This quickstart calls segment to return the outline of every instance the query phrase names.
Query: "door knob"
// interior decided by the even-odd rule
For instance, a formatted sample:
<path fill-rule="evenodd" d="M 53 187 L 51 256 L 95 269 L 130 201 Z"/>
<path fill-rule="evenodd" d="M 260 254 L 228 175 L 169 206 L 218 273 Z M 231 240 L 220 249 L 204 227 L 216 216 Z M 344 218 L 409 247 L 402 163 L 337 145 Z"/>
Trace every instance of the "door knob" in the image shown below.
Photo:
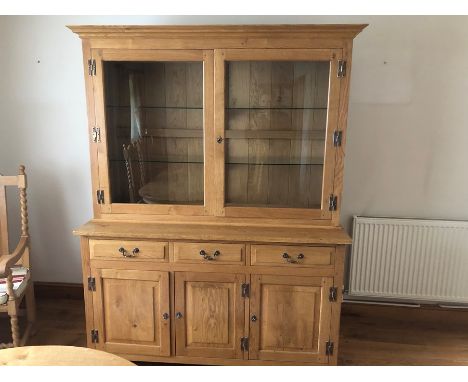
<path fill-rule="evenodd" d="M 168 320 L 169 318 L 169 314 L 168 313 L 164 313 L 162 316 L 162 317 L 164 320 Z"/>
<path fill-rule="evenodd" d="M 176 314 L 176 318 L 178 319 L 182 318 L 182 313 L 181 312 L 177 312 Z"/>
<path fill-rule="evenodd" d="M 256 315 L 252 315 L 251 317 L 251 321 L 254 322 L 258 321 L 257 320 L 257 316 Z"/>

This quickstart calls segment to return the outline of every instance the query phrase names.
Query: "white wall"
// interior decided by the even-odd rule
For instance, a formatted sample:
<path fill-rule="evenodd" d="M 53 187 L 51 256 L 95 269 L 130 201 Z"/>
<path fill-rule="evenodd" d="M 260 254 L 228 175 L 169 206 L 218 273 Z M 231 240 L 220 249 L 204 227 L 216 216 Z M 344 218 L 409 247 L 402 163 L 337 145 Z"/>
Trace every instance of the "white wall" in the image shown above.
<path fill-rule="evenodd" d="M 26 164 L 29 177 L 30 229 L 32 238 L 34 277 L 38 281 L 81 282 L 81 269 L 78 239 L 70 234 L 73 229 L 91 218 L 91 193 L 86 112 L 80 39 L 64 27 L 68 24 L 148 24 L 281 23 L 367 23 L 371 25 L 356 38 L 354 51 L 344 192 L 342 204 L 342 222 L 349 230 L 351 215 L 356 214 L 455 219 L 468 219 L 468 151 L 465 147 L 468 141 L 468 17 L 376 17 L 274 16 L 168 17 L 145 16 L 141 17 L 0 17 L 0 173 L 15 174 L 20 163 Z M 17 209 L 11 209 L 12 220 L 16 221 Z"/>

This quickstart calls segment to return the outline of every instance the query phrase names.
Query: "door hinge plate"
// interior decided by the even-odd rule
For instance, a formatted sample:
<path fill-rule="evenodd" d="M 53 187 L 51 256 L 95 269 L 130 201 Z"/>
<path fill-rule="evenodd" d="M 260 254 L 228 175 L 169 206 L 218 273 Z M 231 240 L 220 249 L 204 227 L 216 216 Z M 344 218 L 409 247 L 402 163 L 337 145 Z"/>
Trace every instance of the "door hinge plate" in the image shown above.
<path fill-rule="evenodd" d="M 105 199 L 104 198 L 104 191 L 102 190 L 97 190 L 97 203 L 100 204 L 104 204 Z"/>
<path fill-rule="evenodd" d="M 98 330 L 94 329 L 92 329 L 91 332 L 91 339 L 92 343 L 98 343 L 99 341 L 99 335 Z"/>
<path fill-rule="evenodd" d="M 334 347 L 334 343 L 330 341 L 327 341 L 326 344 L 326 355 L 333 355 Z"/>
<path fill-rule="evenodd" d="M 338 290 L 337 287 L 330 287 L 329 294 L 329 301 L 332 302 L 336 302 L 337 300 L 337 294 Z"/>
<path fill-rule="evenodd" d="M 342 145 L 342 131 L 337 130 L 337 131 L 334 132 L 333 137 L 333 143 L 334 147 L 338 147 Z"/>
<path fill-rule="evenodd" d="M 329 198 L 329 211 L 336 211 L 337 209 L 337 196 L 331 194 Z"/>
<path fill-rule="evenodd" d="M 243 283 L 242 286 L 242 297 L 249 297 L 250 295 L 250 285 L 246 283 Z"/>
<path fill-rule="evenodd" d="M 93 277 L 88 277 L 88 290 L 91 291 L 96 291 L 96 285 L 95 278 Z"/>
<path fill-rule="evenodd" d="M 337 77 L 341 78 L 346 76 L 346 61 L 344 60 L 339 60 L 338 63 L 338 68 Z"/>
<path fill-rule="evenodd" d="M 247 337 L 242 337 L 241 340 L 241 349 L 244 353 L 245 352 L 249 350 L 249 338 Z"/>
<path fill-rule="evenodd" d="M 96 127 L 93 127 L 92 132 L 92 141 L 96 143 L 101 142 L 101 137 L 100 128 Z"/>
<path fill-rule="evenodd" d="M 95 76 L 96 74 L 96 60 L 94 59 L 89 59 L 88 62 L 88 72 L 89 76 Z"/>

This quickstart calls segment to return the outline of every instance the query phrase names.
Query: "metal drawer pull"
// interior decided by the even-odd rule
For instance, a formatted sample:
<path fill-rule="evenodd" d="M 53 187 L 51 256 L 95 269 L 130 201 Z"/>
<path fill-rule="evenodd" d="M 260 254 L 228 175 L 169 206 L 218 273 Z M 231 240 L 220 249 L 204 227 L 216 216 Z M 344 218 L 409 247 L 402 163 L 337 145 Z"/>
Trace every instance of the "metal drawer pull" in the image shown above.
<path fill-rule="evenodd" d="M 124 247 L 121 247 L 117 250 L 125 257 L 135 257 L 140 251 L 138 247 L 134 248 L 130 254 Z"/>
<path fill-rule="evenodd" d="M 169 318 L 169 314 L 168 313 L 164 313 L 162 316 L 162 317 L 164 320 L 168 320 Z"/>
<path fill-rule="evenodd" d="M 296 260 L 292 258 L 291 257 L 288 253 L 283 253 L 282 257 L 289 263 L 295 264 L 297 263 L 301 263 L 297 260 L 301 260 L 304 259 L 305 256 L 302 253 L 297 255 L 296 258 Z"/>
<path fill-rule="evenodd" d="M 177 312 L 176 314 L 176 318 L 178 319 L 181 319 L 183 317 L 181 312 Z"/>
<path fill-rule="evenodd" d="M 125 257 L 134 257 L 140 252 L 139 248 L 134 248 L 130 254 L 124 247 L 121 247 L 117 250 Z"/>
<path fill-rule="evenodd" d="M 213 253 L 213 257 L 209 256 L 206 251 L 202 249 L 199 253 L 203 258 L 205 260 L 210 261 L 215 260 L 215 257 L 219 256 L 221 254 L 219 250 L 217 250 Z"/>

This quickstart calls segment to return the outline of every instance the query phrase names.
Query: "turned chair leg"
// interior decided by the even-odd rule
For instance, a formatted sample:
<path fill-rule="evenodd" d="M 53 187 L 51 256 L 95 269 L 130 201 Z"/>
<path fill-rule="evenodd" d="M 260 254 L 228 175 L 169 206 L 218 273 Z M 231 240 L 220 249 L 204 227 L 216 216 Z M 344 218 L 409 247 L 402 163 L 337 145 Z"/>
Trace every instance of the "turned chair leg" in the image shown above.
<path fill-rule="evenodd" d="M 16 315 L 11 315 L 10 319 L 11 325 L 11 330 L 13 342 L 13 347 L 17 347 L 20 346 L 20 336 L 18 320 L 18 316 Z"/>

